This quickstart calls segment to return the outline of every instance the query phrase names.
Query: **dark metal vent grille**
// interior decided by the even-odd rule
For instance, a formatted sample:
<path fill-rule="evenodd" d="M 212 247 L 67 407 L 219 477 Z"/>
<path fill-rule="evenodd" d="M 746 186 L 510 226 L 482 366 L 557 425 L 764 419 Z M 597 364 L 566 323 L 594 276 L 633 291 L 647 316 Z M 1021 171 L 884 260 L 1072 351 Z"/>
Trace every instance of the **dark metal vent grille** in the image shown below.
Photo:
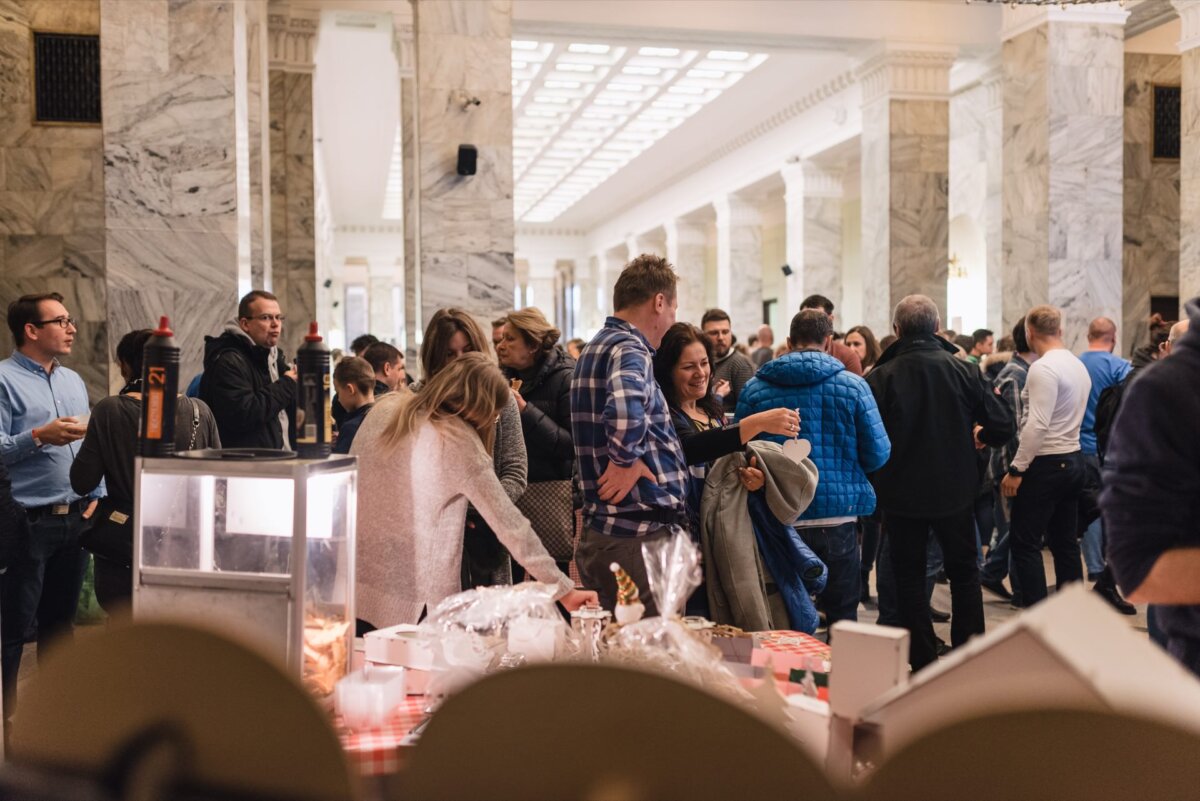
<path fill-rule="evenodd" d="M 62 34 L 34 32 L 35 113 L 37 122 L 78 123 L 101 123 L 99 35 Z"/>
<path fill-rule="evenodd" d="M 1177 160 L 1180 158 L 1181 142 L 1181 88 L 1176 86 L 1154 86 L 1153 119 L 1153 159 Z"/>

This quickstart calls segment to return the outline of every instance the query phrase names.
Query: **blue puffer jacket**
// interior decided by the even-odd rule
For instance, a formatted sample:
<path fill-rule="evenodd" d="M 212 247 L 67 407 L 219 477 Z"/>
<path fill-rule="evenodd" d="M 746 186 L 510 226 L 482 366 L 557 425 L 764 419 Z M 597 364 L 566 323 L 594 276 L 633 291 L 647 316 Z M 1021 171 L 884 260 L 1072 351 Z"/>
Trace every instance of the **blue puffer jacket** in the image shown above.
<path fill-rule="evenodd" d="M 818 468 L 819 481 L 813 501 L 800 520 L 870 515 L 876 507 L 876 495 L 866 475 L 878 469 L 889 459 L 891 446 L 871 390 L 863 379 L 846 371 L 842 363 L 828 354 L 814 351 L 790 352 L 763 365 L 743 389 L 735 412 L 738 420 L 759 412 L 781 407 L 797 409 L 801 418 L 800 435 L 812 444 L 811 459 Z M 771 440 L 783 443 L 784 437 L 772 436 Z"/>

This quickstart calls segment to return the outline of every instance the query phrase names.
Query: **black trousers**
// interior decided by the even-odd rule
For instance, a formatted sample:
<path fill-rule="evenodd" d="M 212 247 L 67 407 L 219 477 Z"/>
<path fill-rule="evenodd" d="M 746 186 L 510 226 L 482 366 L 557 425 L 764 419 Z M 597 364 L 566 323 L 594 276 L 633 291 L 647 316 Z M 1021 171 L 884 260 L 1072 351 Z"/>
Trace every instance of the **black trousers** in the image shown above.
<path fill-rule="evenodd" d="M 1083 579 L 1078 522 L 1080 495 L 1084 488 L 1085 476 L 1084 460 L 1080 451 L 1068 454 L 1041 456 L 1034 459 L 1025 473 L 1019 489 L 1013 501 L 1010 533 L 1011 549 L 1011 571 L 1019 580 L 1024 606 L 1031 606 L 1047 597 L 1047 583 L 1041 552 L 1043 538 L 1053 557 L 1057 587 Z"/>
<path fill-rule="evenodd" d="M 930 616 L 926 586 L 926 563 L 928 538 L 932 532 L 942 549 L 945 571 L 949 580 L 952 606 L 951 640 L 954 647 L 962 645 L 972 636 L 983 633 L 985 626 L 976 549 L 973 507 L 968 507 L 955 514 L 940 518 L 911 518 L 884 512 L 884 524 L 894 576 L 896 601 L 901 625 L 910 632 L 910 664 L 915 671 L 937 660 L 936 640 Z"/>

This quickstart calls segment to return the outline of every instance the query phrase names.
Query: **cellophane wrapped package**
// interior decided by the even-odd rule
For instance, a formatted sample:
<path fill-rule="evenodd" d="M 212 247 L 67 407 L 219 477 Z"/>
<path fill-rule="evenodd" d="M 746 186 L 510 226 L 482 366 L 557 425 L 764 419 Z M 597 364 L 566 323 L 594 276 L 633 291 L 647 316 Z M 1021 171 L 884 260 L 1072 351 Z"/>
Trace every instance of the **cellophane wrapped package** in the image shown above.
<path fill-rule="evenodd" d="M 702 581 L 701 552 L 685 533 L 679 532 L 670 537 L 643 544 L 642 549 L 650 589 L 661 616 L 646 618 L 635 623 L 619 627 L 608 639 L 603 656 L 604 661 L 665 672 L 719 695 L 741 701 L 749 701 L 750 695 L 723 662 L 721 651 L 689 630 L 681 618 L 687 600 Z"/>
<path fill-rule="evenodd" d="M 489 671 L 531 662 L 548 661 L 564 654 L 568 640 L 569 628 L 557 608 L 554 598 L 557 589 L 552 585 L 528 582 L 516 585 L 474 588 L 449 597 L 437 605 L 420 625 L 420 629 L 434 644 L 434 662 L 430 694 L 445 694 L 476 680 Z"/>

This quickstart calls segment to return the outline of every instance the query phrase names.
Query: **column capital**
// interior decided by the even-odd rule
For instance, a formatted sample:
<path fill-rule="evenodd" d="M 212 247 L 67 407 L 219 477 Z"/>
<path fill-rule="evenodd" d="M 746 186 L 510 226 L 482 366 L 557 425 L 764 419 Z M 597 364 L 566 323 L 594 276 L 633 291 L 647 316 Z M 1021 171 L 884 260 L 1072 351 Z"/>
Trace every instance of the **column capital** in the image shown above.
<path fill-rule="evenodd" d="M 789 203 L 802 202 L 804 198 L 820 197 L 831 198 L 839 198 L 843 196 L 844 169 L 825 167 L 810 160 L 799 160 L 785 164 L 781 170 L 781 174 L 785 183 L 785 201 Z"/>
<path fill-rule="evenodd" d="M 945 100 L 950 96 L 949 73 L 957 57 L 958 47 L 950 45 L 909 44 L 887 41 L 873 49 L 856 70 L 856 76 L 862 85 L 862 102 L 864 106 L 881 99 Z"/>
<path fill-rule="evenodd" d="M 707 232 L 704 225 L 683 219 L 676 219 L 664 224 L 668 246 L 702 246 L 707 245 Z"/>
<path fill-rule="evenodd" d="M 719 197 L 712 202 L 716 213 L 716 220 L 718 228 L 725 228 L 737 226 L 761 225 L 761 214 L 757 204 L 732 194 Z"/>
<path fill-rule="evenodd" d="M 1118 0 L 1111 2 L 1102 2 L 1085 5 L 1073 4 L 1060 6 L 1024 4 L 1013 4 L 1002 8 L 1001 41 L 1006 41 L 1049 22 L 1070 22 L 1086 24 L 1105 24 L 1124 25 L 1130 13 L 1122 8 L 1122 3 Z"/>
<path fill-rule="evenodd" d="M 415 32 L 411 14 L 401 15 L 396 13 L 393 18 L 393 50 L 397 59 L 400 77 L 405 78 L 415 77 L 416 56 L 415 51 Z"/>
<path fill-rule="evenodd" d="M 320 12 L 313 9 L 292 8 L 288 3 L 273 2 L 268 5 L 269 57 L 269 69 L 291 72 L 311 73 L 314 68 L 314 52 L 320 25 Z"/>
<path fill-rule="evenodd" d="M 1178 44 L 1179 51 L 1183 53 L 1200 46 L 1200 0 L 1172 0 L 1172 4 L 1179 16 L 1181 23 L 1181 38 Z"/>

